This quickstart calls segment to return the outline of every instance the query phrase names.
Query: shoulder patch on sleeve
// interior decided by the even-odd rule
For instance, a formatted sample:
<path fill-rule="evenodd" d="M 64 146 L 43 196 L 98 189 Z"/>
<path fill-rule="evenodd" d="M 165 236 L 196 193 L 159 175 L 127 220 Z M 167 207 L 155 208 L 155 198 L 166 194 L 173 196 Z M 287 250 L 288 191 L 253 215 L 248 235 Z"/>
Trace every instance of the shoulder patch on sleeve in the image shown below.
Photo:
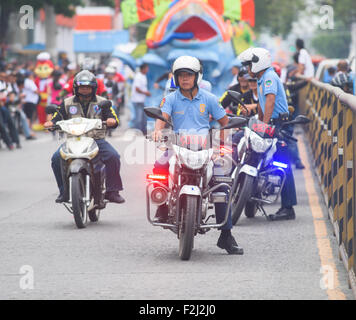
<path fill-rule="evenodd" d="M 162 108 L 166 100 L 167 99 L 163 98 L 160 104 L 160 108 Z"/>
<path fill-rule="evenodd" d="M 273 82 L 273 80 L 272 79 L 269 79 L 265 80 L 265 87 L 268 88 L 272 86 Z"/>

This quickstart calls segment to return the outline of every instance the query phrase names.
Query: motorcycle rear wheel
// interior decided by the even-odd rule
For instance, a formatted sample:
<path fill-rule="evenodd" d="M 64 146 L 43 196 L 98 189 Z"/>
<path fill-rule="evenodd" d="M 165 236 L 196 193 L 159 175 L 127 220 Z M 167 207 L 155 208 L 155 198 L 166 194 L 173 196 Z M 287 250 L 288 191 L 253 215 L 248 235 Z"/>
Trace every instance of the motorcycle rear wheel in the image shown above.
<path fill-rule="evenodd" d="M 74 219 L 77 227 L 79 229 L 85 228 L 88 222 L 88 214 L 87 207 L 84 201 L 85 195 L 85 177 L 80 173 L 72 175 L 72 206 Z"/>
<path fill-rule="evenodd" d="M 198 206 L 198 197 L 191 195 L 185 195 L 185 201 L 181 209 L 181 222 L 179 230 L 179 256 L 181 260 L 189 260 L 191 256 L 191 253 L 193 249 L 195 232 L 196 215 Z"/>

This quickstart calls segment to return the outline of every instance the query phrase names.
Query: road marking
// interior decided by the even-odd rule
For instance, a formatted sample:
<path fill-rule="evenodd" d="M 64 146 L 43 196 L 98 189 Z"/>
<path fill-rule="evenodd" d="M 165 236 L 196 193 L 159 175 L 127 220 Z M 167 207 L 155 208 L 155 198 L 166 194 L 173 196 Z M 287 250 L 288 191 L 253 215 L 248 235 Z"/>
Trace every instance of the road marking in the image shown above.
<path fill-rule="evenodd" d="M 298 147 L 302 161 L 305 166 L 303 173 L 305 182 L 305 186 L 308 196 L 309 204 L 313 217 L 314 228 L 317 241 L 317 245 L 322 268 L 330 267 L 334 272 L 334 287 L 326 289 L 329 300 L 346 300 L 346 296 L 339 288 L 340 285 L 338 277 L 338 271 L 335 265 L 330 240 L 327 232 L 327 228 L 321 207 L 319 201 L 319 197 L 316 191 L 314 183 L 314 179 L 311 167 L 309 163 L 305 144 L 299 138 L 298 143 Z"/>

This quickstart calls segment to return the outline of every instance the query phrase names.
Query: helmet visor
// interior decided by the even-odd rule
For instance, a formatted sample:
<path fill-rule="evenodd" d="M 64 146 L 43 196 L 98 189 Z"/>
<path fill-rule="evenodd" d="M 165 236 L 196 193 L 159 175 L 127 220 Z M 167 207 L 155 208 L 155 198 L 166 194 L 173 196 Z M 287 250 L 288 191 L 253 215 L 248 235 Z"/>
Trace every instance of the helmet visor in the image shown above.
<path fill-rule="evenodd" d="M 175 72 L 179 75 L 181 72 L 186 72 L 191 74 L 195 74 L 196 73 L 192 70 L 187 68 L 181 68 L 183 69 L 179 69 Z"/>
<path fill-rule="evenodd" d="M 78 86 L 93 86 L 95 85 L 92 81 L 86 80 L 80 80 L 76 82 Z"/>

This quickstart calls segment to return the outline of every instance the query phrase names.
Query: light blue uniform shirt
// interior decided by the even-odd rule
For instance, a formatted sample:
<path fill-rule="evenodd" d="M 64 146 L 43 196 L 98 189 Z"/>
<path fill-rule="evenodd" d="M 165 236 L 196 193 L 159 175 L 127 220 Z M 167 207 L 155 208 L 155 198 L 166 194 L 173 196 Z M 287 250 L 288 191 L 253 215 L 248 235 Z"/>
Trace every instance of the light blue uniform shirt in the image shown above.
<path fill-rule="evenodd" d="M 280 79 L 272 67 L 271 67 L 266 70 L 262 76 L 258 81 L 258 95 L 259 103 L 264 114 L 265 110 L 266 96 L 268 94 L 275 94 L 275 102 L 274 109 L 272 115 L 272 119 L 278 118 L 280 113 L 288 112 L 288 104 L 284 88 L 282 83 Z"/>
<path fill-rule="evenodd" d="M 224 108 L 220 105 L 216 96 L 203 89 L 199 89 L 197 95 L 191 100 L 183 96 L 179 89 L 171 93 L 164 98 L 161 103 L 162 111 L 170 115 L 173 123 L 173 131 L 178 132 L 183 130 L 200 132 L 209 130 L 209 118 L 210 114 L 216 121 L 222 118 L 226 115 Z"/>

